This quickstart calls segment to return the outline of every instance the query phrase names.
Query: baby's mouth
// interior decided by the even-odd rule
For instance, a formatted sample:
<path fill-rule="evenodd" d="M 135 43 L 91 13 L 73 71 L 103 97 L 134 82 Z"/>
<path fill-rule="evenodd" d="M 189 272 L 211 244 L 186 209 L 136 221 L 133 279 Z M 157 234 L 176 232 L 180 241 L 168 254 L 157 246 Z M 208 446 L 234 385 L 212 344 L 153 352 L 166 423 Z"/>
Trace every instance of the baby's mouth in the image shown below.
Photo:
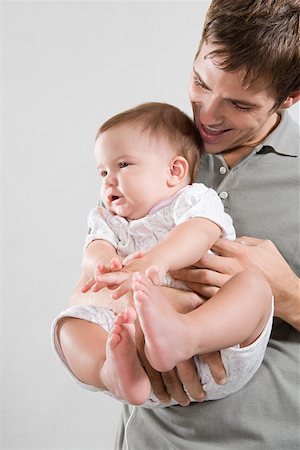
<path fill-rule="evenodd" d="M 109 196 L 108 194 L 108 201 L 111 203 L 119 199 L 121 197 L 119 196 L 110 194 Z"/>

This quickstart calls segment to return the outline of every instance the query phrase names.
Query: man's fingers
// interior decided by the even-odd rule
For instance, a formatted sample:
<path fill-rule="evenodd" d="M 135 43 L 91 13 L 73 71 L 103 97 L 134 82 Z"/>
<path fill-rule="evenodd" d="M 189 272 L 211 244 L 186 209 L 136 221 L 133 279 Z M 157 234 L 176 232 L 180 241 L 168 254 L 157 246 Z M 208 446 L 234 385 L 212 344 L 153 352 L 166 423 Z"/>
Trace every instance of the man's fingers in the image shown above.
<path fill-rule="evenodd" d="M 163 382 L 162 378 L 161 373 L 152 368 L 147 359 L 144 352 L 144 337 L 141 331 L 140 327 L 138 325 L 136 335 L 136 343 L 139 357 L 144 368 L 149 378 L 152 388 L 153 392 L 159 400 L 163 403 L 168 404 L 170 401 L 170 397 Z"/>
<path fill-rule="evenodd" d="M 211 249 L 216 253 L 221 256 L 225 256 L 229 257 L 231 256 L 235 257 L 236 253 L 240 251 L 240 243 L 235 241 L 229 240 L 225 238 L 221 238 L 217 240 L 217 241 L 212 247 Z"/>
<path fill-rule="evenodd" d="M 170 400 L 170 397 L 163 382 L 161 374 L 151 367 L 147 360 L 144 360 L 143 364 L 146 372 L 149 378 L 152 388 L 154 394 L 162 403 L 169 404 Z"/>
<path fill-rule="evenodd" d="M 187 285 L 192 291 L 205 299 L 209 299 L 219 291 L 219 287 L 213 286 L 203 285 L 196 283 L 189 283 L 188 281 Z"/>
<path fill-rule="evenodd" d="M 216 351 L 218 352 L 213 352 L 205 354 L 202 354 L 201 357 L 204 361 L 209 367 L 211 372 L 214 379 L 218 384 L 222 384 L 226 383 L 227 379 L 227 375 L 221 358 L 220 352 Z"/>
<path fill-rule="evenodd" d="M 179 378 L 188 391 L 190 396 L 197 401 L 203 401 L 205 397 L 205 392 L 201 383 L 198 376 L 194 362 L 191 358 L 190 360 L 180 363 L 176 366 Z"/>
<path fill-rule="evenodd" d="M 271 240 L 265 239 L 260 239 L 252 237 L 244 236 L 242 236 L 238 238 L 234 241 L 240 244 L 251 246 L 259 246 L 271 249 L 272 248 L 274 248 L 274 244 Z"/>
<path fill-rule="evenodd" d="M 220 287 L 224 285 L 227 280 L 228 282 L 229 276 L 226 272 L 224 273 L 215 272 L 214 270 L 206 269 L 184 269 L 176 272 L 174 276 L 175 279 L 179 279 L 188 283 L 192 283 L 213 286 Z"/>
<path fill-rule="evenodd" d="M 236 262 L 233 258 L 229 257 L 220 256 L 216 254 L 207 253 L 200 261 L 196 263 L 196 267 L 200 268 L 201 269 L 205 269 L 210 270 L 221 273 L 235 273 L 236 266 Z"/>
<path fill-rule="evenodd" d="M 190 401 L 190 400 L 188 396 L 183 389 L 183 387 L 178 377 L 177 373 L 174 368 L 173 370 L 172 370 L 168 372 L 163 372 L 161 375 L 167 391 L 173 399 L 174 398 L 181 406 L 185 406 L 189 405 Z"/>

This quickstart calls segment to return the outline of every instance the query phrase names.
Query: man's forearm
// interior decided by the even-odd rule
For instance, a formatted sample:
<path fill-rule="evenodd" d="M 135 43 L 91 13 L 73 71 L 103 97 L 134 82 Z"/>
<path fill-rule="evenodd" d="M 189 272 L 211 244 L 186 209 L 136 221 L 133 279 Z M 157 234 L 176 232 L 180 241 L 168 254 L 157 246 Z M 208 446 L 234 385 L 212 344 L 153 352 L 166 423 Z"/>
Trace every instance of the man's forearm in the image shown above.
<path fill-rule="evenodd" d="M 300 279 L 295 276 L 286 282 L 284 291 L 278 293 L 275 297 L 275 315 L 288 323 L 300 332 Z"/>

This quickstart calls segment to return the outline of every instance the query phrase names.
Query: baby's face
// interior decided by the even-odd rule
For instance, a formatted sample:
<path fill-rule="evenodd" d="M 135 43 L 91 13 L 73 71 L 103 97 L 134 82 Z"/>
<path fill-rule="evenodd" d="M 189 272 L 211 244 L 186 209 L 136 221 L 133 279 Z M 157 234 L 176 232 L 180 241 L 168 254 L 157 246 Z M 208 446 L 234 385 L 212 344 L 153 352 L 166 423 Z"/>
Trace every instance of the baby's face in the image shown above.
<path fill-rule="evenodd" d="M 148 132 L 141 133 L 138 127 L 133 124 L 122 124 L 103 132 L 96 141 L 95 152 L 98 172 L 102 178 L 101 198 L 107 208 L 115 214 L 131 219 L 136 219 L 145 216 L 154 205 L 172 194 L 168 182 L 170 175 L 170 165 L 173 157 L 175 156 L 170 144 L 166 138 L 158 138 L 150 137 Z"/>

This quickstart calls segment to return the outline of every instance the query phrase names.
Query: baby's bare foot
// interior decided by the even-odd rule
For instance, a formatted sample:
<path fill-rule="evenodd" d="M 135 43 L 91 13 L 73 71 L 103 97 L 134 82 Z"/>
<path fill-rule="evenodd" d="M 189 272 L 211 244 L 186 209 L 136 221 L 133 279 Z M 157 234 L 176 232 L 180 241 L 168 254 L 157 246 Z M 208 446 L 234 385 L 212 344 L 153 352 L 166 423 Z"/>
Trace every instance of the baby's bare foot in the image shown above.
<path fill-rule="evenodd" d="M 186 320 L 185 315 L 176 312 L 172 306 L 168 302 L 159 286 L 157 286 L 157 271 L 153 266 L 146 271 L 146 275 L 139 273 L 133 274 L 133 282 L 134 302 L 141 326 L 145 339 L 145 353 L 148 360 L 155 369 L 162 372 L 166 372 L 170 370 L 180 362 L 190 357 L 188 347 L 189 345 L 187 337 Z"/>
<path fill-rule="evenodd" d="M 101 370 L 101 379 L 110 392 L 119 398 L 128 401 L 129 403 L 138 405 L 144 403 L 149 397 L 151 389 L 150 381 L 139 360 L 135 344 L 135 327 L 134 322 L 136 318 L 136 312 L 132 307 L 128 307 L 126 311 L 120 315 L 116 317 L 114 324 L 108 336 L 106 346 L 106 359 Z"/>

